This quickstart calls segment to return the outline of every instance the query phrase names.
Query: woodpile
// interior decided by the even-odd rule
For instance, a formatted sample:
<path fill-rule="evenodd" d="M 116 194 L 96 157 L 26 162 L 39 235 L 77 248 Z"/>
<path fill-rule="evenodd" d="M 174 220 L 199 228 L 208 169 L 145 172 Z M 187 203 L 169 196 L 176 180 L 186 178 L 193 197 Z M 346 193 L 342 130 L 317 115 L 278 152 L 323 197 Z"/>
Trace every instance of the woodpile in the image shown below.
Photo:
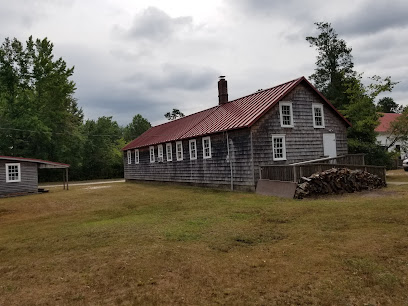
<path fill-rule="evenodd" d="M 369 190 L 380 188 L 386 186 L 385 182 L 377 176 L 361 170 L 352 170 L 345 168 L 334 168 L 314 174 L 307 178 L 302 176 L 300 183 L 299 183 L 295 192 L 294 198 L 300 199 L 313 196 L 325 194 L 333 194 L 352 193 L 356 191 Z"/>

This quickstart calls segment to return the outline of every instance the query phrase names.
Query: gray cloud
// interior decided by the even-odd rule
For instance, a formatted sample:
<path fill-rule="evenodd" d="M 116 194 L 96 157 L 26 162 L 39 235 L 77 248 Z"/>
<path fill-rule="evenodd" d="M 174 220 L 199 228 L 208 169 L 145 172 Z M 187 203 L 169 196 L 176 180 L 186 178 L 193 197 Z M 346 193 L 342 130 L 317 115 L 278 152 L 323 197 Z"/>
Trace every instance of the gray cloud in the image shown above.
<path fill-rule="evenodd" d="M 390 2 L 381 0 L 372 0 L 363 3 L 357 10 L 335 21 L 335 24 L 341 34 L 342 33 L 352 35 L 373 34 L 388 29 L 406 27 L 408 24 L 408 2 L 404 0 L 399 0 Z"/>
<path fill-rule="evenodd" d="M 189 65 L 189 66 L 177 64 L 171 64 L 167 63 L 167 64 L 162 65 L 160 69 L 153 72 L 142 71 L 131 75 L 125 78 L 124 81 L 128 83 L 135 83 L 141 85 L 149 90 L 173 89 L 194 90 L 199 90 L 208 88 L 212 84 L 214 79 L 218 76 L 218 72 L 211 68 L 205 67 L 201 67 L 194 65 Z"/>
<path fill-rule="evenodd" d="M 133 23 L 130 28 L 126 29 L 118 25 L 114 26 L 114 34 L 118 34 L 122 37 L 152 41 L 160 41 L 167 40 L 173 36 L 177 31 L 187 30 L 192 27 L 192 16 L 186 16 L 174 18 L 171 17 L 163 11 L 155 7 L 149 7 L 134 17 Z"/>

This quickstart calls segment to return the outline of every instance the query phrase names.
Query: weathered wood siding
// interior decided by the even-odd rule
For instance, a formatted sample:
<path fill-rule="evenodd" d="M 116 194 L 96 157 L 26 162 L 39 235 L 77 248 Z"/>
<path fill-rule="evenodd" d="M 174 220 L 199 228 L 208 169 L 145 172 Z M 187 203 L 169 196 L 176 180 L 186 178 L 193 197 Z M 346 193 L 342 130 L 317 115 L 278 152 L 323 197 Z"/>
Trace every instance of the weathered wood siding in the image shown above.
<path fill-rule="evenodd" d="M 253 142 L 255 180 L 259 179 L 259 165 L 276 164 L 274 165 L 286 164 L 319 158 L 324 156 L 323 143 L 323 133 L 335 133 L 336 137 L 336 143 L 337 155 L 347 154 L 347 136 L 346 132 L 347 124 L 309 87 L 299 84 L 291 93 L 281 100 L 292 102 L 293 116 L 293 121 L 294 127 L 290 128 L 285 128 L 281 127 L 280 121 L 279 102 L 256 123 L 251 127 Z M 286 145 L 286 161 L 273 161 L 272 138 L 273 134 L 280 134 L 285 135 Z M 323 103 L 325 128 L 314 128 L 313 123 L 312 103 Z"/>
<path fill-rule="evenodd" d="M 254 185 L 253 178 L 253 173 L 251 167 L 251 155 L 250 132 L 248 128 L 210 135 L 211 139 L 212 157 L 208 159 L 203 159 L 202 137 L 192 138 L 196 139 L 197 149 L 197 160 L 190 160 L 189 147 L 189 139 L 183 140 L 183 161 L 177 161 L 176 156 L 176 143 L 172 142 L 173 161 L 167 161 L 166 154 L 166 144 L 163 143 L 164 162 L 157 162 L 158 150 L 158 146 L 154 145 L 156 162 L 150 163 L 149 147 L 139 148 L 139 164 L 135 164 L 134 150 L 132 150 L 132 163 L 128 164 L 126 150 L 124 153 L 124 167 L 125 179 L 130 180 L 142 180 L 202 184 L 213 186 L 229 188 L 231 184 L 231 166 L 234 189 L 252 189 Z M 227 137 L 229 141 L 230 158 L 231 164 L 228 158 Z"/>
<path fill-rule="evenodd" d="M 29 193 L 38 192 L 38 169 L 36 163 L 1 160 L 0 163 L 0 196 L 8 195 L 9 194 Z M 6 163 L 20 163 L 21 177 L 21 182 L 6 182 Z"/>

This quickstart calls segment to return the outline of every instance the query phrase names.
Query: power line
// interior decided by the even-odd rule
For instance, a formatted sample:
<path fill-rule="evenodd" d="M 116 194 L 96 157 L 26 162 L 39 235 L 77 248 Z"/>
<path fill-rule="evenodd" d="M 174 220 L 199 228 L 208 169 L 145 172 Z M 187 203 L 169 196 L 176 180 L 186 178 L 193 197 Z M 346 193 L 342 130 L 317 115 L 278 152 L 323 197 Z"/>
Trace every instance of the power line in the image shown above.
<path fill-rule="evenodd" d="M 6 128 L 0 127 L 0 130 L 4 130 L 19 131 L 24 132 L 39 133 L 48 134 L 67 135 L 73 135 L 72 133 L 62 132 L 55 132 L 39 131 L 23 129 L 11 128 Z M 91 137 L 109 137 L 116 136 L 118 135 L 110 134 L 86 134 L 86 136 Z"/>

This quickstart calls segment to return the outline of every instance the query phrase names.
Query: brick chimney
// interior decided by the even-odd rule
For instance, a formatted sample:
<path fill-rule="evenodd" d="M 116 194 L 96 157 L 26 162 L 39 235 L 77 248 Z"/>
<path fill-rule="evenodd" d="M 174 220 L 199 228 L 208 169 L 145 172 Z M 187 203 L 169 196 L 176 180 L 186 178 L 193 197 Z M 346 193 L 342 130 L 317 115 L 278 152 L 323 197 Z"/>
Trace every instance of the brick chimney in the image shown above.
<path fill-rule="evenodd" d="M 218 94 L 219 100 L 219 105 L 222 105 L 228 102 L 228 96 L 227 81 L 225 80 L 225 76 L 219 76 L 220 80 L 218 82 L 218 88 L 219 96 Z"/>

